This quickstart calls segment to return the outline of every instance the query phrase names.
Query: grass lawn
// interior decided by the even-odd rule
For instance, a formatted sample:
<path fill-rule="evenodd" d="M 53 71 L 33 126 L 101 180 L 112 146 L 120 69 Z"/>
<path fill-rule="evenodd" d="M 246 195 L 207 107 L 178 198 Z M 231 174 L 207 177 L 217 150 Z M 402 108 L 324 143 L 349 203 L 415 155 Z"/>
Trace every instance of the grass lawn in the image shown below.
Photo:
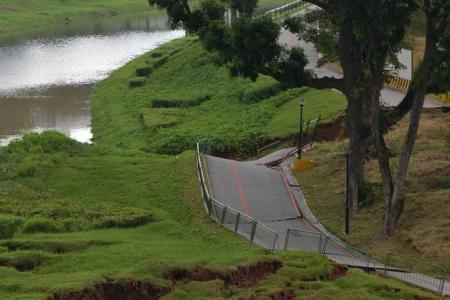
<path fill-rule="evenodd" d="M 156 8 L 149 7 L 147 0 L 49 0 L 0 0 L 0 40 L 7 38 L 18 36 L 27 36 L 26 33 L 41 32 L 46 32 L 63 27 L 71 23 L 80 24 L 96 21 L 100 19 L 115 17 L 133 17 L 153 15 L 165 16 L 165 12 Z M 265 11 L 293 1 L 290 0 L 263 0 L 258 3 L 258 7 L 257 11 Z M 190 1 L 191 5 L 195 5 L 196 1 Z"/>
<path fill-rule="evenodd" d="M 73 22 L 91 22 L 96 21 L 102 18 L 118 16 L 140 16 L 152 14 L 162 15 L 163 13 L 154 8 L 150 8 L 146 0 L 111 0 L 107 1 L 103 0 L 68 0 L 64 1 L 56 0 L 0 0 L 0 39 L 30 32 L 39 31 L 51 31 L 53 28 L 62 27 Z"/>
<path fill-rule="evenodd" d="M 401 217 L 397 234 L 389 240 L 380 240 L 384 208 L 384 203 L 377 162 L 372 159 L 368 161 L 366 173 L 367 179 L 370 183 L 366 198 L 373 204 L 361 209 L 357 215 L 350 220 L 351 236 L 343 236 L 345 188 L 345 161 L 341 156 L 337 156 L 336 152 L 341 152 L 347 141 L 319 144 L 310 152 L 306 156 L 317 162 L 317 167 L 310 172 L 296 174 L 308 202 L 314 213 L 322 223 L 342 238 L 352 244 L 376 254 L 379 259 L 383 259 L 387 253 L 392 252 L 420 258 L 428 262 L 435 263 L 450 269 L 450 143 L 450 118 L 449 113 L 424 113 L 420 126 L 418 138 L 411 161 L 406 183 L 403 191 L 405 200 L 405 210 Z M 388 143 L 393 154 L 392 160 L 396 160 L 401 148 L 403 138 L 407 128 L 407 120 L 403 120 L 399 127 L 388 135 Z"/>
<path fill-rule="evenodd" d="M 256 295 L 267 297 L 282 292 L 288 292 L 314 299 L 336 293 L 343 296 L 350 295 L 356 299 L 375 299 L 400 297 L 406 299 L 428 294 L 391 280 L 387 280 L 353 271 L 346 274 L 338 272 L 341 278 L 336 280 L 336 267 L 324 257 L 316 254 L 290 253 L 271 254 L 213 223 L 204 214 L 195 173 L 195 153 L 189 151 L 177 156 L 167 156 L 106 147 L 80 144 L 57 133 L 48 132 L 43 134 L 32 134 L 0 150 L 0 299 L 45 299 L 52 295 L 67 296 L 80 291 L 87 294 L 109 290 L 145 293 L 144 284 L 163 291 L 169 299 L 213 299 L 222 298 L 239 299 Z M 354 285 L 356 279 L 359 283 L 357 290 Z"/>
<path fill-rule="evenodd" d="M 93 125 L 94 136 L 97 143 L 125 148 L 136 148 L 151 152 L 175 154 L 194 148 L 196 141 L 206 138 L 213 146 L 216 153 L 229 154 L 253 153 L 258 146 L 271 140 L 290 136 L 296 132 L 298 120 L 298 106 L 297 101 L 302 94 L 307 100 L 306 118 L 315 118 L 320 114 L 329 121 L 345 108 L 344 98 L 339 94 L 331 90 L 319 91 L 300 88 L 284 90 L 271 77 L 261 76 L 255 81 L 230 76 L 228 70 L 213 63 L 213 57 L 204 51 L 196 39 L 184 38 L 167 44 L 135 60 L 111 75 L 111 77 L 99 84 L 92 97 Z M 143 87 L 129 88 L 129 80 L 135 80 L 137 72 L 152 72 L 146 77 Z"/>

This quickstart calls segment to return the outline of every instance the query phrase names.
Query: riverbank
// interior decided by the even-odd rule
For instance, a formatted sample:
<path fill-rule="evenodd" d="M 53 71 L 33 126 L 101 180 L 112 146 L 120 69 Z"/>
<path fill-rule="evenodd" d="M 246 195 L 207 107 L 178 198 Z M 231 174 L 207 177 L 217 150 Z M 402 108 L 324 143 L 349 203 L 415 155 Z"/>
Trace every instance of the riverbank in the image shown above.
<path fill-rule="evenodd" d="M 208 139 L 215 153 L 229 155 L 244 155 L 255 154 L 257 147 L 275 140 L 289 140 L 298 131 L 299 97 L 305 98 L 307 105 L 305 112 L 305 119 L 314 119 L 321 115 L 323 122 L 331 121 L 345 109 L 345 98 L 339 93 L 329 90 L 319 90 L 300 88 L 284 90 L 272 77 L 260 76 L 255 82 L 238 77 L 231 77 L 227 69 L 214 63 L 214 57 L 203 49 L 196 38 L 183 38 L 167 44 L 129 63 L 98 85 L 92 96 L 92 125 L 95 143 L 105 145 L 168 154 L 176 154 L 195 148 L 195 143 L 201 139 Z"/>
<path fill-rule="evenodd" d="M 120 18 L 156 15 L 163 16 L 163 12 L 149 6 L 146 0 L 93 0 L 89 1 L 79 0 L 69 0 L 64 2 L 57 0 L 35 0 L 31 1 L 21 0 L 4 0 L 0 2 L 0 41 L 5 40 L 12 39 L 16 37 L 25 37 L 35 35 L 42 33 L 47 34 L 55 30 L 74 24 L 81 24 L 91 22 L 96 22 L 103 19 L 112 18 Z"/>

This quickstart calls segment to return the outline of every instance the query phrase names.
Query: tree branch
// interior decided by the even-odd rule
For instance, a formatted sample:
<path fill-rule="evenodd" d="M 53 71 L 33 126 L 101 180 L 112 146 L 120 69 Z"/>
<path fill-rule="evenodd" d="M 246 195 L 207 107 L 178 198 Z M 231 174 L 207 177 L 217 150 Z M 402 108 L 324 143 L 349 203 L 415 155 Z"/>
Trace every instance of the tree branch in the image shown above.
<path fill-rule="evenodd" d="M 322 78 L 314 78 L 309 82 L 306 84 L 310 87 L 319 89 L 332 88 L 340 91 L 344 93 L 344 84 L 343 79 L 339 79 L 332 77 L 324 77 Z"/>

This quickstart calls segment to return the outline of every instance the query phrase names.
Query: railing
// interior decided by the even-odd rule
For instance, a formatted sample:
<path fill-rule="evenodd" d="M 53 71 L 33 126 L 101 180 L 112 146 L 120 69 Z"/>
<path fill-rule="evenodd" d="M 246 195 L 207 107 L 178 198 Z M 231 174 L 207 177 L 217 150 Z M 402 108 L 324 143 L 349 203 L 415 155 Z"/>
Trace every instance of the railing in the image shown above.
<path fill-rule="evenodd" d="M 384 268 L 384 275 L 410 283 L 433 291 L 439 294 L 443 294 L 445 281 L 447 274 L 446 269 L 440 266 L 426 263 L 413 258 L 406 257 L 399 254 L 391 253 L 387 255 Z"/>
<path fill-rule="evenodd" d="M 288 15 L 302 7 L 306 5 L 304 1 L 298 0 L 293 2 L 292 2 L 276 8 L 270 10 L 260 14 L 261 15 L 255 16 L 258 17 L 267 16 L 271 18 L 277 18 L 282 17 Z"/>
<path fill-rule="evenodd" d="M 201 191 L 205 209 L 208 215 L 217 222 L 230 230 L 247 238 L 251 243 L 255 243 L 267 249 L 274 251 L 279 249 L 279 240 L 278 233 L 270 229 L 262 223 L 249 216 L 223 204 L 213 198 L 208 191 L 205 173 L 204 172 L 205 168 L 203 164 L 201 153 L 201 145 L 200 141 L 197 145 L 197 168 Z"/>
<path fill-rule="evenodd" d="M 291 249 L 292 250 L 300 250 L 320 253 L 325 255 L 334 261 L 341 264 L 362 269 L 367 271 L 375 269 L 373 256 L 368 253 L 347 244 L 341 241 L 338 241 L 330 237 L 318 232 L 300 230 L 289 228 L 286 233 L 286 237 L 284 247 L 285 250 Z"/>
<path fill-rule="evenodd" d="M 284 243 L 284 250 L 300 250 L 320 253 L 325 255 L 332 260 L 340 264 L 368 271 L 380 271 L 385 275 L 432 291 L 439 294 L 443 294 L 445 288 L 447 272 L 445 268 L 426 263 L 415 259 L 392 253 L 388 255 L 384 265 L 376 262 L 371 254 L 322 233 L 288 228 Z M 197 169 L 203 201 L 207 214 L 214 220 L 228 229 L 247 238 L 251 243 L 255 243 L 272 251 L 279 250 L 279 234 L 253 218 L 221 203 L 214 199 L 209 193 L 205 173 L 206 168 L 203 163 L 199 141 L 197 145 Z"/>

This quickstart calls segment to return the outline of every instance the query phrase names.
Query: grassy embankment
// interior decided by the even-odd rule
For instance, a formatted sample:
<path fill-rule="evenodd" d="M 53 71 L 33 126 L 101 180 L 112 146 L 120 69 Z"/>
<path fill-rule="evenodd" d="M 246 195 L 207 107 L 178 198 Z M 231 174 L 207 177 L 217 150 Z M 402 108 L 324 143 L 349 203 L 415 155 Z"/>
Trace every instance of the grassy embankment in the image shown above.
<path fill-rule="evenodd" d="M 63 27 L 70 23 L 87 22 L 97 21 L 103 18 L 119 16 L 140 16 L 154 14 L 163 15 L 156 9 L 150 8 L 146 0 L 112 0 L 108 1 L 102 0 L 69 0 L 65 1 L 57 0 L 0 0 L 0 39 L 14 36 L 21 34 L 52 30 L 52 28 Z"/>
<path fill-rule="evenodd" d="M 423 114 L 417 142 L 411 161 L 404 190 L 405 209 L 400 220 L 398 233 L 389 240 L 383 241 L 380 236 L 382 226 L 384 203 L 382 196 L 381 180 L 378 171 L 378 165 L 375 159 L 370 159 L 367 164 L 367 176 L 370 183 L 367 195 L 367 199 L 373 203 L 369 206 L 361 209 L 357 216 L 351 219 L 351 235 L 346 237 L 342 234 L 344 221 L 343 216 L 343 202 L 345 198 L 345 160 L 336 152 L 342 152 L 346 142 L 339 142 L 318 144 L 314 150 L 308 153 L 308 157 L 316 161 L 318 165 L 313 171 L 298 174 L 298 178 L 310 206 L 315 214 L 321 222 L 334 232 L 352 244 L 376 254 L 380 258 L 384 258 L 387 253 L 393 252 L 420 258 L 444 266 L 450 270 L 450 149 L 450 114 L 437 112 Z M 403 120 L 399 127 L 388 135 L 388 142 L 392 156 L 391 160 L 397 160 L 407 128 L 407 120 Z"/>
<path fill-rule="evenodd" d="M 311 299 L 329 298 L 362 299 L 433 297 L 426 293 L 397 282 L 352 271 L 347 273 L 328 262 L 325 257 L 316 254 L 288 253 L 271 254 L 222 229 L 204 215 L 196 177 L 194 152 L 186 151 L 174 156 L 143 152 L 139 149 L 173 152 L 189 150 L 197 138 L 209 137 L 231 149 L 237 149 L 240 144 L 248 148 L 253 138 L 270 139 L 289 135 L 295 131 L 295 125 L 283 132 L 280 123 L 291 117 L 293 125 L 298 116 L 289 109 L 298 95 L 307 93 L 310 103 L 334 103 L 326 113 L 330 119 L 343 107 L 343 99 L 335 93 L 300 90 L 283 91 L 273 90 L 274 82 L 264 77 L 254 83 L 243 79 L 229 77 L 225 69 L 215 66 L 197 44 L 185 45 L 193 40 L 186 39 L 170 43 L 127 65 L 101 84 L 93 98 L 94 133 L 97 145 L 79 144 L 57 133 L 32 134 L 0 150 L 0 299 L 44 299 L 56 293 L 59 299 L 70 299 L 71 292 L 107 297 L 146 297 L 167 294 L 168 299 L 266 298 L 283 293 Z M 137 67 L 154 63 L 157 59 L 161 65 L 150 74 L 144 87 L 130 89 L 128 85 Z M 152 108 L 155 99 L 162 103 L 176 103 L 177 108 Z M 168 58 L 164 65 L 160 60 L 163 56 Z"/>
<path fill-rule="evenodd" d="M 196 141 L 207 138 L 218 153 L 248 153 L 254 151 L 258 145 L 270 140 L 286 138 L 297 132 L 298 113 L 292 113 L 292 107 L 298 106 L 298 98 L 303 95 L 308 103 L 305 118 L 316 118 L 320 113 L 324 121 L 330 121 L 345 108 L 345 100 L 343 96 L 333 91 L 320 91 L 305 89 L 282 90 L 274 79 L 262 75 L 254 82 L 241 78 L 232 78 L 226 69 L 214 65 L 212 56 L 203 51 L 200 44 L 194 39 L 182 39 L 163 46 L 159 49 L 143 56 L 114 73 L 111 77 L 100 84 L 93 96 L 92 110 L 94 114 L 93 127 L 96 143 L 128 149 L 138 148 L 150 152 L 176 154 L 194 148 Z M 135 78 L 137 69 L 144 73 L 150 72 L 149 78 L 141 77 Z M 128 85 L 130 81 L 144 86 L 130 89 Z"/>
<path fill-rule="evenodd" d="M 155 15 L 164 16 L 166 12 L 148 6 L 148 0 L 45 0 L 0 0 L 0 40 L 18 36 L 27 36 L 27 34 L 46 32 L 63 27 L 72 23 L 79 24 L 96 21 L 107 18 L 133 17 Z M 263 11 L 291 2 L 290 0 L 263 0 L 259 2 L 258 11 Z M 198 1 L 193 1 L 193 6 Z"/>

